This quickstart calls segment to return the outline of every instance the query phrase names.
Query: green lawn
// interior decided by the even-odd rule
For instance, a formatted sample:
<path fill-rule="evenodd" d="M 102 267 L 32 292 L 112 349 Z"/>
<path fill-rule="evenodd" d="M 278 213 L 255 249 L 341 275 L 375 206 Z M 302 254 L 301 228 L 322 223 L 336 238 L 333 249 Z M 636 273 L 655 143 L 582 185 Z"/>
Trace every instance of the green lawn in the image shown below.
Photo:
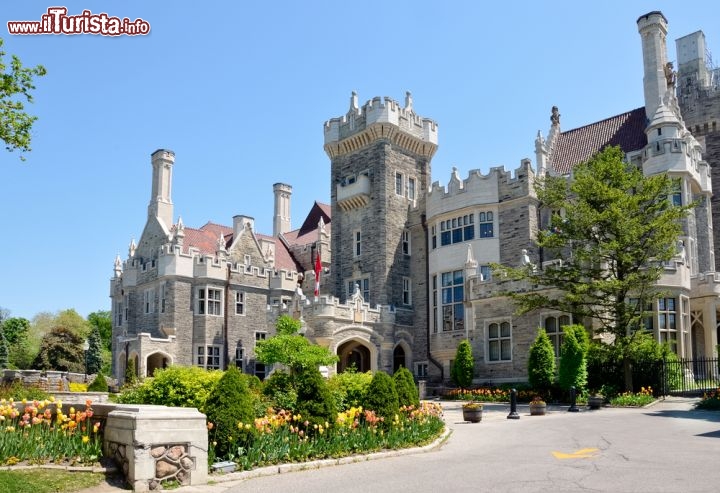
<path fill-rule="evenodd" d="M 0 493 L 57 493 L 74 492 L 95 486 L 101 483 L 105 478 L 104 473 L 76 472 L 69 472 L 61 470 L 41 469 L 30 469 L 26 470 L 18 470 L 0 471 Z"/>

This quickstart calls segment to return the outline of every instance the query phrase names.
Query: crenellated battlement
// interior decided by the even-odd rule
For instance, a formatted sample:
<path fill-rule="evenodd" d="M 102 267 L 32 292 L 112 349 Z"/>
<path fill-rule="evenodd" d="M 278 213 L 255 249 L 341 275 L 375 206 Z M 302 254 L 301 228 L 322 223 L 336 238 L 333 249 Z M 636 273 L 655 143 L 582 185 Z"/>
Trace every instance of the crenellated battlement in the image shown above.
<path fill-rule="evenodd" d="M 459 175 L 457 168 L 453 168 L 448 185 L 444 186 L 435 180 L 430 188 L 427 199 L 428 218 L 443 211 L 459 207 L 463 204 L 491 204 L 524 197 L 534 193 L 533 184 L 535 174 L 528 159 L 524 159 L 516 170 L 507 170 L 502 166 L 491 168 L 487 174 L 483 174 L 479 169 L 470 170 L 466 179 L 462 180 Z"/>
<path fill-rule="evenodd" d="M 324 141 L 328 154 L 328 145 L 339 142 L 372 128 L 377 124 L 390 124 L 390 128 L 384 127 L 379 133 L 375 132 L 364 140 L 370 141 L 380 137 L 391 137 L 393 132 L 392 127 L 420 141 L 437 147 L 437 123 L 431 119 L 422 117 L 414 112 L 411 94 L 407 93 L 404 107 L 398 102 L 389 97 L 374 97 L 359 108 L 357 95 L 354 91 L 351 97 L 349 111 L 343 116 L 330 119 L 324 123 Z"/>

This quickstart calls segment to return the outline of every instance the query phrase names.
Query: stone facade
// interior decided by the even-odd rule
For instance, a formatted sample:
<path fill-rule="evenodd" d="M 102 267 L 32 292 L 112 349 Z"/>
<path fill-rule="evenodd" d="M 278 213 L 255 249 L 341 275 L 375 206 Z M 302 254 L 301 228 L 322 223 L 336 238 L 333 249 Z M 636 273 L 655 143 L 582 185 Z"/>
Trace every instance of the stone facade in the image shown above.
<path fill-rule="evenodd" d="M 657 339 L 670 342 L 681 356 L 713 355 L 718 338 L 716 305 L 720 289 L 720 274 L 716 274 L 712 216 L 720 210 L 712 196 L 711 181 L 720 147 L 714 123 L 720 108 L 714 77 L 697 60 L 697 45 L 703 38 L 696 33 L 683 43 L 678 76 L 668 67 L 666 48 L 667 20 L 659 11 L 638 18 L 644 65 L 644 106 L 577 129 L 561 131 L 559 109 L 553 106 L 549 133 L 535 139 L 536 171 L 526 158 L 515 171 L 493 168 L 486 174 L 473 169 L 464 180 L 454 168 L 446 187 L 431 181 L 431 160 L 438 146 L 438 125 L 415 112 L 410 92 L 403 103 L 378 96 L 361 105 L 353 92 L 347 113 L 324 123 L 324 146 L 331 166 L 331 205 L 315 204 L 298 230 L 290 230 L 290 185 L 276 182 L 273 236 L 257 234 L 252 217 L 236 215 L 230 227 L 209 223 L 195 230 L 173 220 L 171 181 L 175 155 L 163 149 L 152 154 L 152 192 L 145 229 L 137 245 L 132 241 L 126 260 L 117 259 L 110 292 L 113 300 L 113 369 L 120 380 L 128 360 L 134 358 L 140 375 L 151 375 L 154 369 L 171 364 L 224 368 L 231 363 L 264 377 L 268 369 L 254 362 L 254 342 L 273 334 L 277 315 L 286 312 L 302 320 L 305 336 L 337 353 L 340 361 L 328 374 L 354 365 L 359 370 L 393 370 L 406 365 L 420 378 L 447 380 L 458 343 L 467 337 L 472 343 L 478 381 L 516 381 L 526 378 L 527 351 L 539 327 L 554 328 L 558 343 L 560 325 L 570 323 L 569 315 L 546 310 L 517 317 L 512 301 L 503 295 L 505 281 L 491 278 L 491 263 L 515 266 L 530 263 L 540 268 L 557 261 L 538 249 L 533 238 L 547 223 L 550 212 L 540 209 L 534 188 L 537 177 L 572 174 L 572 167 L 608 145 L 621 145 L 628 161 L 641 167 L 646 174 L 667 173 L 679 184 L 671 199 L 695 206 L 685 221 L 677 258 L 667 264 L 660 282 L 674 308 L 671 313 L 655 304 L 652 318 Z M 312 296 L 317 258 L 321 265 L 320 296 Z"/>

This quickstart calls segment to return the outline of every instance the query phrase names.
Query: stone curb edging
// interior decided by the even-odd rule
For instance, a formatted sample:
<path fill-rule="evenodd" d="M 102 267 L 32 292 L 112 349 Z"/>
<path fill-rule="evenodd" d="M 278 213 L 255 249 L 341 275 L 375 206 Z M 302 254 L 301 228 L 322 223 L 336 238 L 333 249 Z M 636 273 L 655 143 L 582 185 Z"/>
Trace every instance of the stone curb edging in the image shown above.
<path fill-rule="evenodd" d="M 453 432 L 446 424 L 443 433 L 431 443 L 424 446 L 378 452 L 361 455 L 355 455 L 334 459 L 323 459 L 305 462 L 280 464 L 263 467 L 246 471 L 234 472 L 221 475 L 208 475 L 209 482 L 220 483 L 243 480 L 294 472 L 368 461 L 391 457 L 429 452 L 443 445 Z"/>
<path fill-rule="evenodd" d="M 61 470 L 69 472 L 87 472 L 96 473 L 113 474 L 117 472 L 118 468 L 114 466 L 105 467 L 101 466 L 74 466 L 50 464 L 31 464 L 29 465 L 22 465 L 0 466 L 0 471 L 8 471 L 25 470 L 38 469 Z"/>

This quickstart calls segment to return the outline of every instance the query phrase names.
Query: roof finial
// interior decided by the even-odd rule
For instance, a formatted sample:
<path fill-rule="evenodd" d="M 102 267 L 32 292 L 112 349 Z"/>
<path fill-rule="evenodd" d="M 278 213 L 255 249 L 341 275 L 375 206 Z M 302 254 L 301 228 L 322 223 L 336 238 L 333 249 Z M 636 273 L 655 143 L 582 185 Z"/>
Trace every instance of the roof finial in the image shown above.
<path fill-rule="evenodd" d="M 560 116 L 559 110 L 557 106 L 553 106 L 551 110 L 551 115 L 550 120 L 551 118 L 552 125 L 559 125 L 560 123 Z"/>
<path fill-rule="evenodd" d="M 410 91 L 406 91 L 405 102 L 405 109 L 409 111 L 413 111 L 413 102 L 412 95 Z"/>
<path fill-rule="evenodd" d="M 358 110 L 359 106 L 358 105 L 358 97 L 357 92 L 353 90 L 351 94 L 350 103 L 350 110 Z"/>

